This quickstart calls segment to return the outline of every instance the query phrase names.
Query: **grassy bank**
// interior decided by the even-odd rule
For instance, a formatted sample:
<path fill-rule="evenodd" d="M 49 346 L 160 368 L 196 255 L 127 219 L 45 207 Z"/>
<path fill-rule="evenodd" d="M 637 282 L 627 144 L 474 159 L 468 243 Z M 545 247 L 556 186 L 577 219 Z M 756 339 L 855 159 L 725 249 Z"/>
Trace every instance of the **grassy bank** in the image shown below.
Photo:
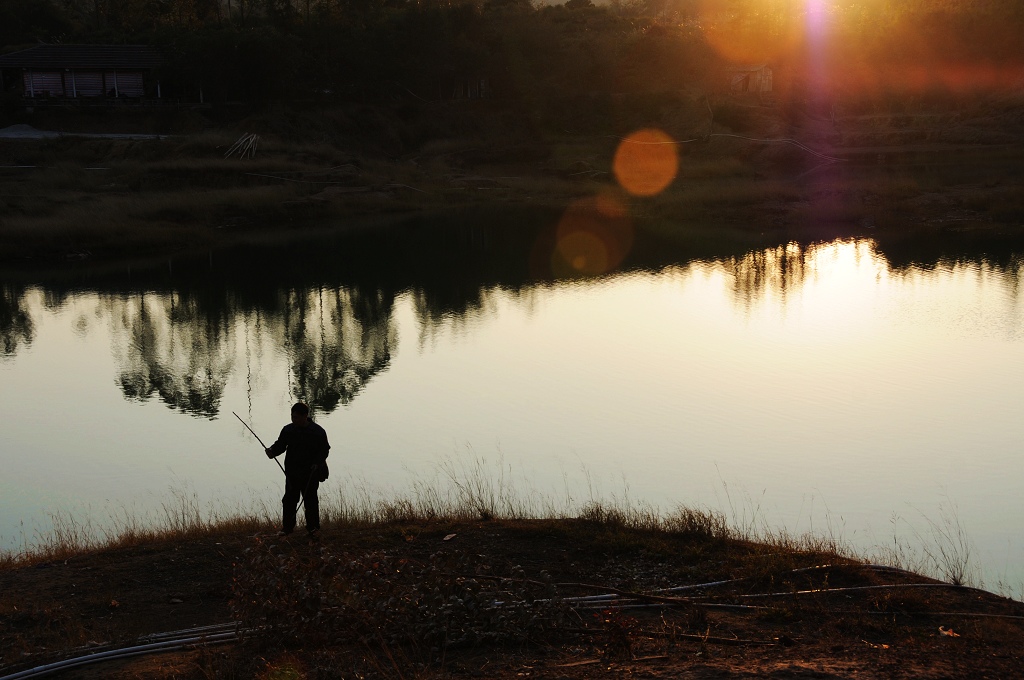
<path fill-rule="evenodd" d="M 208 249 L 265 234 L 282 235 L 313 227 L 341 228 L 359 218 L 511 205 L 564 206 L 596 196 L 612 196 L 633 219 L 660 221 L 679 234 L 710 227 L 754 232 L 776 231 L 790 237 L 977 230 L 1019 233 L 1024 227 L 1024 181 L 1020 146 L 905 142 L 906 122 L 888 122 L 869 139 L 887 146 L 864 146 L 856 131 L 868 124 L 851 115 L 846 142 L 808 116 L 789 123 L 792 113 L 769 107 L 729 105 L 739 113 L 700 120 L 701 110 L 689 111 L 672 125 L 677 169 L 666 189 L 651 197 L 630 196 L 620 188 L 613 165 L 624 131 L 588 135 L 544 132 L 488 103 L 474 110 L 439 104 L 411 115 L 411 121 L 384 107 L 369 110 L 252 116 L 223 127 L 151 140 L 95 139 L 69 136 L 50 140 L 0 140 L 0 155 L 10 163 L 0 173 L 0 259 L 8 262 L 119 259 L 193 249 Z M 232 147 L 248 133 L 260 136 L 250 154 Z M 412 132 L 421 119 L 433 120 L 430 131 Z"/>
<path fill-rule="evenodd" d="M 834 538 L 796 537 L 747 524 L 738 527 L 719 512 L 681 508 L 666 514 L 617 502 L 589 502 L 574 514 L 556 513 L 552 503 L 518 500 L 505 483 L 471 476 L 451 478 L 447 488 L 421 487 L 405 497 L 372 502 L 355 494 L 326 505 L 322 539 L 311 544 L 302 536 L 276 538 L 274 511 L 262 510 L 209 518 L 187 497 L 166 505 L 164 522 L 144 527 L 127 520 L 102 538 L 66 519 L 41 546 L 0 561 L 0 625 L 4 630 L 0 671 L 13 671 L 95 651 L 137 645 L 149 635 L 235 621 L 246 632 L 230 646 L 186 648 L 155 655 L 111 660 L 73 677 L 172 678 L 524 677 L 592 678 L 595 674 L 644 673 L 651 677 L 713 677 L 742 674 L 796 677 L 808 671 L 843 678 L 853 671 L 899 677 L 1009 677 L 1019 666 L 1024 604 L 859 558 Z"/>

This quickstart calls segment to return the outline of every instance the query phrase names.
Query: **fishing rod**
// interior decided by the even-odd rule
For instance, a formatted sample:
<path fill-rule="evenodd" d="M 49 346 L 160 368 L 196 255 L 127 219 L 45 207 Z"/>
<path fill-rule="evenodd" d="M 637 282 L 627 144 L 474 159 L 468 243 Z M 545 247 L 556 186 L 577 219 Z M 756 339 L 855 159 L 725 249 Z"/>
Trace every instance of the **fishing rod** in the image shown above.
<path fill-rule="evenodd" d="M 265 452 L 268 448 L 260 438 L 244 420 L 236 413 L 232 411 L 233 415 L 250 431 L 257 440 L 263 447 Z M 276 457 L 272 458 L 281 470 L 287 477 L 287 473 L 285 472 L 284 468 Z"/>
<path fill-rule="evenodd" d="M 265 452 L 268 448 L 255 432 L 236 412 L 232 411 L 233 415 L 244 425 L 263 447 Z M 309 485 L 311 482 L 316 466 L 310 471 L 310 477 L 308 481 L 298 504 L 297 509 L 302 507 L 304 503 L 305 490 L 308 490 Z M 285 475 L 287 480 L 287 474 L 284 468 L 276 457 L 272 458 Z"/>

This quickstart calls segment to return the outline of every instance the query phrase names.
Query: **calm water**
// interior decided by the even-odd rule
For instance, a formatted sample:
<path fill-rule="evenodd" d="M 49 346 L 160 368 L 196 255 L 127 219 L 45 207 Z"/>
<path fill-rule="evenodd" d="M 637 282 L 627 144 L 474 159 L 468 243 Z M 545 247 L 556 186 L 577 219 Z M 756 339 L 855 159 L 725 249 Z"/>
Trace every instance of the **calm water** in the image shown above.
<path fill-rule="evenodd" d="M 1024 248 L 1004 243 L 828 241 L 807 244 L 739 243 L 712 237 L 671 240 L 654 228 L 597 237 L 564 254 L 549 216 L 506 216 L 501 219 L 464 218 L 440 225 L 424 222 L 271 248 L 249 248 L 102 272 L 81 269 L 43 280 L 7 277 L 0 300 L 0 410 L 5 415 L 0 483 L 0 545 L 11 550 L 36 542 L 56 510 L 102 527 L 125 513 L 154 514 L 183 492 L 211 511 L 265 501 L 276 508 L 281 475 L 231 413 L 237 410 L 269 443 L 297 398 L 309 400 L 332 440 L 332 482 L 335 487 L 401 491 L 436 475 L 441 462 L 483 459 L 520 489 L 578 507 L 591 499 L 641 501 L 668 511 L 678 504 L 719 508 L 739 524 L 835 536 L 870 554 L 890 548 L 933 544 L 936 528 L 965 532 L 985 586 L 1018 594 L 1024 581 L 1024 417 L 1024 304 L 1020 292 Z"/>

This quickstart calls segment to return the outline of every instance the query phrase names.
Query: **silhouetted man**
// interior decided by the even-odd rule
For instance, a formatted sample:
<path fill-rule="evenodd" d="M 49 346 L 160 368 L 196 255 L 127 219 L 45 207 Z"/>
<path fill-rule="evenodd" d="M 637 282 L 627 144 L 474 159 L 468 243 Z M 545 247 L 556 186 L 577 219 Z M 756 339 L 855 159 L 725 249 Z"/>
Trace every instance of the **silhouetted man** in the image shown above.
<path fill-rule="evenodd" d="M 330 447 L 325 430 L 309 418 L 309 406 L 299 401 L 291 407 L 291 422 L 283 428 L 276 442 L 266 449 L 267 457 L 274 458 L 287 450 L 284 466 L 286 478 L 285 493 L 282 499 L 283 509 L 282 527 L 279 535 L 288 535 L 295 529 L 297 506 L 301 495 L 304 503 L 306 528 L 311 537 L 317 537 L 320 529 L 319 506 L 317 494 L 319 483 L 327 479 L 328 471 L 326 461 Z"/>

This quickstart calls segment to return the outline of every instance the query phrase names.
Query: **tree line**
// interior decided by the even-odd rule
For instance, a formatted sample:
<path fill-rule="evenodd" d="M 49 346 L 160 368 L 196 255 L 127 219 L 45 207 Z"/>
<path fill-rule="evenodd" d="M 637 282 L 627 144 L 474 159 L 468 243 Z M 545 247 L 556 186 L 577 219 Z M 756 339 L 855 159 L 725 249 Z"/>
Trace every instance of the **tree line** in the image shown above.
<path fill-rule="evenodd" d="M 825 76 L 833 88 L 968 87 L 984 72 L 992 84 L 1007 85 L 1024 62 L 1017 43 L 1024 30 L 1024 4 L 1016 0 L 853 0 L 841 3 L 830 0 L 613 0 L 596 6 L 591 0 L 570 0 L 558 5 L 525 0 L 0 0 L 0 49 L 6 51 L 43 42 L 148 44 L 161 46 L 167 55 L 166 81 L 200 82 L 210 99 L 252 102 L 317 97 L 346 100 L 402 93 L 429 101 L 451 97 L 461 82 L 486 79 L 493 94 L 535 102 L 591 92 L 649 92 L 721 84 L 717 69 L 729 63 L 770 63 L 796 87 Z M 881 75 L 898 68 L 917 75 L 889 80 Z"/>

